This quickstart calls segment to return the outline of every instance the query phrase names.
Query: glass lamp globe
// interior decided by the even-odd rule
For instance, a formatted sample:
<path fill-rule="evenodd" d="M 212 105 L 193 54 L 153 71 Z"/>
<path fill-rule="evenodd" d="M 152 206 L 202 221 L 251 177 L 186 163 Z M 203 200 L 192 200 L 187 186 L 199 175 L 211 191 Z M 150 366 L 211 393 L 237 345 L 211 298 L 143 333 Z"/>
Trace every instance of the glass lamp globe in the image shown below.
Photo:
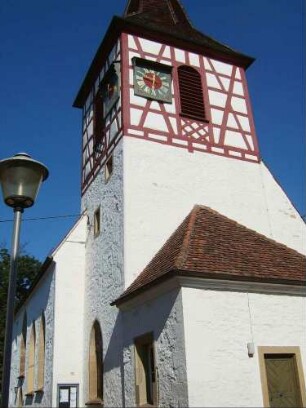
<path fill-rule="evenodd" d="M 7 205 L 11 207 L 24 209 L 30 207 L 34 204 L 37 195 L 42 182 L 47 179 L 49 173 L 47 168 L 41 163 L 32 159 L 27 153 L 19 153 L 12 157 L 0 161 L 0 181 L 4 200 Z"/>

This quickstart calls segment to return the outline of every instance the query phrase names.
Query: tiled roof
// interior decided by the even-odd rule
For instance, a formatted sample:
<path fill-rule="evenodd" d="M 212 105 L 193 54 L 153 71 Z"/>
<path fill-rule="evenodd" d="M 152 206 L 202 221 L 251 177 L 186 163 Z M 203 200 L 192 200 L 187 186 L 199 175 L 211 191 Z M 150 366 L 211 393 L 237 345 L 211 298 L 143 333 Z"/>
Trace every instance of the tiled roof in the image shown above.
<path fill-rule="evenodd" d="M 251 65 L 254 59 L 235 50 L 225 45 L 202 33 L 193 27 L 184 9 L 179 0 L 130 0 L 123 17 L 114 16 L 105 36 L 98 49 L 73 104 L 74 107 L 82 108 L 95 81 L 107 57 L 119 35 L 123 32 L 135 34 L 154 41 L 166 41 L 168 44 L 213 58 L 217 59 L 224 62 L 244 67 L 246 69 Z"/>
<path fill-rule="evenodd" d="M 306 257 L 299 253 L 226 217 L 211 209 L 203 206 L 195 206 L 191 212 L 185 219 L 139 276 L 113 304 L 119 304 L 146 289 L 174 275 L 192 276 L 204 278 L 260 282 L 281 283 L 292 285 L 302 285 L 305 281 Z"/>
<path fill-rule="evenodd" d="M 192 27 L 191 23 L 182 5 L 179 0 L 129 0 L 126 9 L 124 13 L 124 18 L 132 18 L 136 16 L 140 16 L 147 19 L 151 21 L 160 21 L 164 25 L 171 26 L 175 25 L 183 27 Z"/>
<path fill-rule="evenodd" d="M 134 23 L 139 26 L 142 26 L 145 30 L 150 30 L 175 37 L 179 39 L 213 49 L 222 53 L 231 54 L 234 56 L 244 56 L 250 65 L 253 60 L 251 57 L 247 57 L 225 45 L 202 33 L 193 27 L 184 8 L 179 0 L 130 0 L 124 14 L 124 20 Z"/>

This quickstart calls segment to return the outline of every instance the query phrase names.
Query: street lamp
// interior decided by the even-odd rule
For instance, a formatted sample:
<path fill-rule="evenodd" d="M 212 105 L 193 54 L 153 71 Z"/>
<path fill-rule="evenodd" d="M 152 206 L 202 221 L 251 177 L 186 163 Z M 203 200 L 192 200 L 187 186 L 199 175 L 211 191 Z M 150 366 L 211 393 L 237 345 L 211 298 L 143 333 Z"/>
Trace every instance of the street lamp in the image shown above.
<path fill-rule="evenodd" d="M 17 259 L 19 244 L 21 217 L 25 208 L 31 207 L 34 203 L 41 185 L 43 181 L 47 179 L 49 173 L 47 168 L 41 163 L 32 159 L 27 153 L 19 153 L 12 157 L 0 161 L 0 179 L 4 200 L 6 204 L 14 209 L 14 225 L 12 238 L 10 264 L 9 285 L 7 303 L 5 336 L 2 383 L 2 407 L 8 407 L 9 397 L 10 374 L 12 345 L 13 323 L 15 298 L 16 292 L 17 268 Z"/>

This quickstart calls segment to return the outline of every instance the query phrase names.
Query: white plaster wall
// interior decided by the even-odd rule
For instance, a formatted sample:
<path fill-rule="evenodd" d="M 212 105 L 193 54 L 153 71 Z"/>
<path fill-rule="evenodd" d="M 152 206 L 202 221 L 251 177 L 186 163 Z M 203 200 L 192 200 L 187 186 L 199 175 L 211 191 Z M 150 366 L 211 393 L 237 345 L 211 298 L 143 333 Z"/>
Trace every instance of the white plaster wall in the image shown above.
<path fill-rule="evenodd" d="M 89 339 L 92 326 L 96 319 L 100 323 L 103 341 L 104 375 L 104 394 L 103 398 L 105 406 L 110 407 L 122 406 L 122 393 L 121 372 L 122 358 L 120 318 L 118 316 L 118 308 L 109 304 L 119 296 L 123 290 L 123 189 L 122 182 L 123 162 L 122 141 L 113 152 L 113 173 L 108 181 L 105 180 L 103 167 L 82 198 L 82 208 L 87 210 L 90 225 L 86 245 L 86 275 L 85 294 L 86 298 L 84 318 L 84 347 L 82 355 L 84 362 L 83 370 L 84 376 L 84 400 L 79 403 L 85 405 L 88 400 L 88 367 Z M 94 238 L 93 223 L 94 211 L 100 206 L 101 220 L 101 234 Z"/>
<path fill-rule="evenodd" d="M 136 405 L 135 394 L 135 359 L 134 338 L 144 334 L 153 332 L 156 367 L 158 374 L 158 391 L 159 397 L 158 406 L 165 407 L 188 407 L 187 383 L 183 321 L 182 298 L 180 291 L 175 290 L 153 300 L 144 303 L 130 310 L 121 313 L 121 319 L 123 323 L 123 366 L 124 392 L 124 402 L 122 406 L 131 407 Z"/>
<path fill-rule="evenodd" d="M 27 300 L 17 314 L 14 321 L 13 332 L 12 359 L 11 367 L 10 390 L 10 395 L 9 406 L 16 406 L 16 396 L 15 391 L 18 381 L 20 362 L 20 342 L 24 315 L 25 311 L 27 315 L 26 359 L 26 366 L 25 379 L 23 385 L 23 396 L 25 396 L 27 389 L 27 380 L 28 358 L 29 342 L 33 324 L 35 324 L 36 336 L 36 358 L 37 356 L 39 339 L 41 319 L 43 312 L 45 317 L 45 364 L 44 391 L 43 396 L 35 394 L 33 398 L 28 398 L 24 397 L 23 401 L 29 406 L 51 407 L 52 403 L 52 382 L 53 346 L 54 324 L 54 296 L 55 290 L 54 265 L 51 265 L 39 283 L 35 290 Z M 37 376 L 35 376 L 34 390 L 36 390 L 36 380 Z M 37 373 L 37 366 L 34 371 Z"/>
<path fill-rule="evenodd" d="M 132 138 L 124 137 L 123 145 L 124 149 L 124 249 L 125 285 L 128 286 L 143 269 L 172 233 L 188 214 L 195 204 L 205 205 L 252 229 L 303 253 L 303 233 L 305 237 L 305 224 L 280 187 L 274 180 L 263 163 L 257 164 L 199 152 L 190 153 L 182 149 Z"/>
<path fill-rule="evenodd" d="M 306 339 L 305 298 L 301 297 L 220 291 L 188 288 L 182 288 L 188 385 L 189 407 L 259 407 L 263 405 L 257 346 L 299 346 L 301 351 L 304 373 L 306 372 Z M 253 358 L 248 358 L 247 343 L 251 341 L 255 342 L 256 352 Z"/>
<path fill-rule="evenodd" d="M 85 276 L 85 245 L 87 233 L 87 217 L 83 216 L 77 223 L 53 254 L 53 258 L 56 265 L 56 285 L 55 302 L 54 325 L 54 352 L 53 375 L 53 385 L 52 406 L 57 406 L 57 384 L 70 383 L 82 384 L 83 378 L 83 332 L 84 310 Z M 82 386 L 79 389 L 79 401 L 82 401 Z"/>
<path fill-rule="evenodd" d="M 306 227 L 301 217 L 294 207 L 290 200 L 281 188 L 267 167 L 263 164 L 261 168 L 261 175 L 264 181 L 264 190 L 271 229 L 271 237 L 276 240 L 302 253 L 306 254 L 306 235 L 305 231 Z"/>

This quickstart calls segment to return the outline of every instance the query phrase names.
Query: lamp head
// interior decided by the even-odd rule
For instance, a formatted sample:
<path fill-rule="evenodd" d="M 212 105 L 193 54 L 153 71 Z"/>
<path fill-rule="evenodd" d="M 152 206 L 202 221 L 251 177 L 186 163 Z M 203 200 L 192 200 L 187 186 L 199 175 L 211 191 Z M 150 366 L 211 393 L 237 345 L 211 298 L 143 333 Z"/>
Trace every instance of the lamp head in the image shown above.
<path fill-rule="evenodd" d="M 27 153 L 19 153 L 14 156 L 0 161 L 0 179 L 4 200 L 7 205 L 14 208 L 20 208 L 22 209 L 30 207 L 34 204 L 37 195 L 42 182 L 47 179 L 49 173 L 47 168 L 41 163 L 32 159 Z"/>

